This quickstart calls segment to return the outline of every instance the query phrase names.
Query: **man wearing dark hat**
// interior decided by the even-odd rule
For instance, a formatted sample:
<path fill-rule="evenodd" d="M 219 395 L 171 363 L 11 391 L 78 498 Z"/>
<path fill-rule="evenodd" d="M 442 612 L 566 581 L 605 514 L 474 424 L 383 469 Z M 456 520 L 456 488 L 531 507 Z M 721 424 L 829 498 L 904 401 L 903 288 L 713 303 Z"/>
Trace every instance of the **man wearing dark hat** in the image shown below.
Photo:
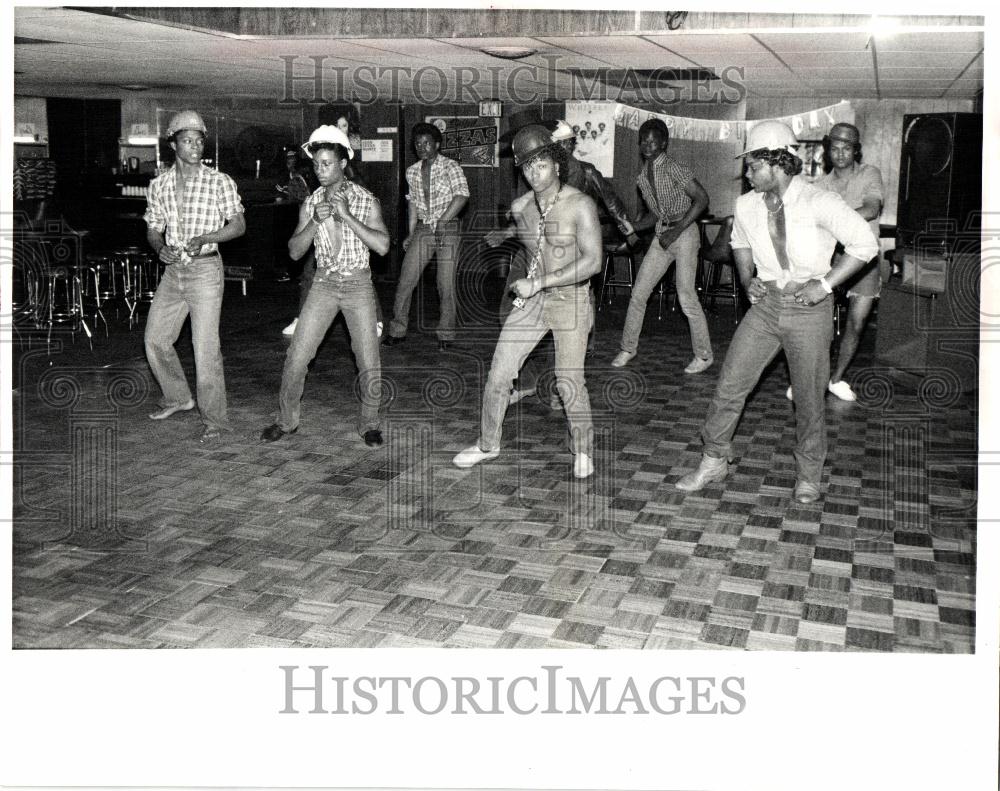
<path fill-rule="evenodd" d="M 245 231 L 243 208 L 234 179 L 201 163 L 207 129 L 199 114 L 189 110 L 178 113 L 170 120 L 165 134 L 176 155 L 176 164 L 150 183 L 145 216 L 148 243 L 166 267 L 151 304 L 145 332 L 145 351 L 153 374 L 164 393 L 159 410 L 149 415 L 152 420 L 163 420 L 177 412 L 191 410 L 196 405 L 174 346 L 185 320 L 190 313 L 196 373 L 197 404 L 205 427 L 200 441 L 209 442 L 219 438 L 228 425 L 223 362 L 219 337 L 219 324 L 224 285 L 223 263 L 217 245 L 241 236 Z"/>
<path fill-rule="evenodd" d="M 383 345 L 392 346 L 403 342 L 406 338 L 412 294 L 432 256 L 437 258 L 437 285 L 440 302 L 440 317 L 437 332 L 439 349 L 444 350 L 455 340 L 456 330 L 455 272 L 459 243 L 457 216 L 467 203 L 470 194 L 466 178 L 459 163 L 439 153 L 442 137 L 441 130 L 429 123 L 418 123 L 413 127 L 412 134 L 418 161 L 407 169 L 409 234 L 403 242 L 405 252 L 394 302 L 394 313 Z"/>
<path fill-rule="evenodd" d="M 825 150 L 833 169 L 815 182 L 817 187 L 839 194 L 851 208 L 867 221 L 875 237 L 879 239 L 879 222 L 883 201 L 883 185 L 881 173 L 877 167 L 861 162 L 861 136 L 857 127 L 848 123 L 837 123 L 824 140 Z M 842 400 L 855 401 L 856 397 L 850 386 L 842 377 L 856 352 L 862 332 L 875 301 L 880 294 L 883 277 L 889 273 L 881 271 L 877 253 L 858 273 L 842 286 L 847 289 L 848 305 L 847 321 L 840 341 L 837 359 L 832 371 L 828 390 Z"/>
<path fill-rule="evenodd" d="M 593 164 L 579 160 L 574 155 L 578 138 L 565 120 L 557 120 L 552 131 L 552 140 L 566 151 L 566 185 L 574 187 L 593 199 L 599 209 L 603 206 L 629 244 L 637 244 L 638 240 L 622 200 L 608 181 Z M 518 387 L 511 391 L 511 404 L 535 394 L 537 377 L 532 364 L 542 350 L 537 350 L 523 368 Z M 514 257 L 508 276 L 507 289 L 501 307 L 501 319 L 505 318 L 511 309 L 509 292 L 513 282 L 523 276 L 526 257 L 518 255 Z M 517 235 L 517 225 L 512 221 L 506 228 L 492 231 L 484 237 L 488 246 L 495 247 Z M 594 322 L 592 318 L 587 353 L 592 353 L 594 344 Z M 551 408 L 558 408 L 562 405 L 557 394 L 553 394 Z"/>
<path fill-rule="evenodd" d="M 320 186 L 302 205 L 296 230 L 288 244 L 290 256 L 297 259 L 314 245 L 317 269 L 286 356 L 280 389 L 278 421 L 263 430 L 261 439 L 270 443 L 298 430 L 302 396 L 308 368 L 331 324 L 340 311 L 344 314 L 359 372 L 361 415 L 356 430 L 370 448 L 383 445 L 379 416 L 381 367 L 376 326 L 377 317 L 376 302 L 369 264 L 370 249 L 384 255 L 389 249 L 389 236 L 382 219 L 380 204 L 373 194 L 346 178 L 345 169 L 353 153 L 346 135 L 334 125 L 324 125 L 314 131 L 303 148 L 312 160 Z"/>
<path fill-rule="evenodd" d="M 865 222 L 838 196 L 807 183 L 799 177 L 803 166 L 794 132 L 779 120 L 756 123 L 747 137 L 746 174 L 754 190 L 736 199 L 731 243 L 740 278 L 752 306 L 738 326 L 729 347 L 702 432 L 705 450 L 699 468 L 676 481 L 677 488 L 691 493 L 728 476 L 732 440 L 747 399 L 766 367 L 781 349 L 785 351 L 796 396 L 796 482 L 792 496 L 803 505 L 818 500 L 826 449 L 824 398 L 829 377 L 829 347 L 832 335 L 833 288 L 850 279 L 878 250 L 877 240 Z M 831 268 L 831 256 L 838 241 L 846 250 Z"/>
<path fill-rule="evenodd" d="M 531 256 L 526 277 L 513 282 L 514 304 L 498 339 L 484 393 L 479 442 L 456 455 L 452 463 L 463 469 L 498 456 L 503 422 L 510 399 L 511 385 L 527 356 L 548 331 L 552 331 L 555 348 L 557 389 L 565 407 L 570 429 L 575 477 L 585 478 L 593 474 L 593 433 L 590 404 L 584 376 L 584 362 L 590 322 L 589 280 L 601 267 L 600 226 L 594 201 L 566 183 L 566 154 L 543 125 L 532 124 L 519 130 L 512 143 L 515 161 L 532 191 L 514 200 L 511 210 L 520 238 Z"/>

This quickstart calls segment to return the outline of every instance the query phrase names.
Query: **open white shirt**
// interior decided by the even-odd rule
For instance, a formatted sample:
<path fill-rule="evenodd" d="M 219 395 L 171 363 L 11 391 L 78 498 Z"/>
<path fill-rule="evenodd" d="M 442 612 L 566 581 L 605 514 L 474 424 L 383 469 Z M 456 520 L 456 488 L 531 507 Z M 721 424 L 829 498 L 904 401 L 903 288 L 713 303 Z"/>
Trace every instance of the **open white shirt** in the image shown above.
<path fill-rule="evenodd" d="M 790 269 L 783 270 L 775 252 L 768 228 L 768 209 L 764 202 L 764 194 L 753 192 L 742 195 L 736 201 L 731 242 L 733 249 L 751 248 L 759 279 L 767 281 L 777 281 L 780 287 L 791 281 L 803 282 L 826 275 L 831 270 L 831 258 L 837 242 L 843 244 L 846 254 L 867 262 L 879 252 L 878 242 L 866 221 L 837 194 L 820 189 L 798 177 L 794 177 L 782 197 L 786 227 L 786 251 Z"/>

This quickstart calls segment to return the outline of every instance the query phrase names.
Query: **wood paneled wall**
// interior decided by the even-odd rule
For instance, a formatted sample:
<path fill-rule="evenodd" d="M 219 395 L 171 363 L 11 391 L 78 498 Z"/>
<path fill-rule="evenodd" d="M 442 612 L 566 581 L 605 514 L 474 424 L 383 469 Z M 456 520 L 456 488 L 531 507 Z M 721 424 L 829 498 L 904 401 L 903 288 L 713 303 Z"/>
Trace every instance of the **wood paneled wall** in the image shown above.
<path fill-rule="evenodd" d="M 878 167 L 882 171 L 885 200 L 881 221 L 889 225 L 896 222 L 903 116 L 907 114 L 939 112 L 970 112 L 975 110 L 973 100 L 943 99 L 907 99 L 891 100 L 849 99 L 855 111 L 855 123 L 862 132 L 863 161 Z M 750 98 L 747 103 L 747 120 L 787 116 L 829 104 L 840 99 L 793 98 L 775 99 Z"/>
<path fill-rule="evenodd" d="M 650 33 L 674 30 L 691 30 L 866 25 L 871 16 L 844 14 L 777 14 L 714 12 L 677 12 L 669 11 L 526 9 L 494 8 L 489 9 L 307 8 L 244 7 L 225 8 L 115 7 L 114 13 L 164 21 L 174 24 L 246 35 L 375 37 L 421 37 L 562 36 L 580 34 Z M 984 18 L 969 16 L 901 16 L 902 24 L 981 25 Z"/>

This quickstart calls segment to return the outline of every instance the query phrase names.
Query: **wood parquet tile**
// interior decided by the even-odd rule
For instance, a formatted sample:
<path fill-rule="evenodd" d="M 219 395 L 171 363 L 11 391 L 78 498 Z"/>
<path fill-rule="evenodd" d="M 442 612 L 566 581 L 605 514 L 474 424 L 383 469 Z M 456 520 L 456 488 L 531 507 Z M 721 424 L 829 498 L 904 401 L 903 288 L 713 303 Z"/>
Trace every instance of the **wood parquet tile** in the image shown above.
<path fill-rule="evenodd" d="M 563 412 L 549 409 L 547 393 L 520 403 L 508 412 L 501 455 L 492 463 L 463 472 L 450 465 L 451 455 L 477 438 L 481 388 L 494 340 L 464 343 L 441 356 L 427 328 L 415 327 L 406 346 L 382 352 L 387 389 L 383 448 L 369 450 L 355 432 L 354 369 L 342 323 L 334 326 L 307 380 L 300 431 L 270 446 L 256 437 L 273 420 L 292 295 L 251 292 L 247 299 L 228 294 L 222 323 L 232 430 L 213 448 L 198 445 L 199 422 L 192 412 L 156 424 L 145 418 L 156 391 L 142 358 L 141 332 L 117 329 L 110 360 L 54 354 L 52 367 L 24 354 L 15 406 L 14 645 L 20 648 L 378 647 L 680 649 L 969 653 L 975 637 L 976 489 L 976 394 L 944 401 L 885 380 L 871 362 L 872 326 L 851 371 L 865 386 L 859 403 L 828 402 L 829 450 L 822 501 L 805 507 L 792 503 L 794 423 L 783 362 L 772 365 L 751 398 L 735 439 L 736 462 L 727 481 L 686 496 L 673 486 L 700 458 L 698 431 L 712 396 L 719 366 L 700 376 L 684 377 L 688 331 L 680 313 L 647 320 L 640 355 L 625 369 L 610 368 L 624 316 L 624 300 L 599 313 L 598 351 L 586 364 L 596 429 L 595 477 L 574 480 Z M 114 425 L 113 476 L 78 462 L 72 433 L 100 414 Z M 76 406 L 54 399 L 44 383 L 64 367 L 79 385 Z M 114 375 L 132 381 L 141 398 L 111 405 L 106 392 Z M 720 362 L 732 328 L 723 311 L 709 318 Z"/>

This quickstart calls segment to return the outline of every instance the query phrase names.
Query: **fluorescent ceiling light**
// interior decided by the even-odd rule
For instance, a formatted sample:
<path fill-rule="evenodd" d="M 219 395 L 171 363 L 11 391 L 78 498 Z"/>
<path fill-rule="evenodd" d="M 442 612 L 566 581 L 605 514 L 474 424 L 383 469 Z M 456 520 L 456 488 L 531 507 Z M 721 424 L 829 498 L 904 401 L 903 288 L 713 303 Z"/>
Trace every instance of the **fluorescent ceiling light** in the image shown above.
<path fill-rule="evenodd" d="M 150 146 L 157 145 L 159 141 L 157 137 L 151 136 L 131 136 L 127 138 L 128 145 L 143 146 Z"/>
<path fill-rule="evenodd" d="M 872 35 L 881 38 L 889 37 L 901 31 L 902 27 L 901 21 L 897 18 L 881 17 L 873 15 L 867 26 L 868 32 Z"/>

